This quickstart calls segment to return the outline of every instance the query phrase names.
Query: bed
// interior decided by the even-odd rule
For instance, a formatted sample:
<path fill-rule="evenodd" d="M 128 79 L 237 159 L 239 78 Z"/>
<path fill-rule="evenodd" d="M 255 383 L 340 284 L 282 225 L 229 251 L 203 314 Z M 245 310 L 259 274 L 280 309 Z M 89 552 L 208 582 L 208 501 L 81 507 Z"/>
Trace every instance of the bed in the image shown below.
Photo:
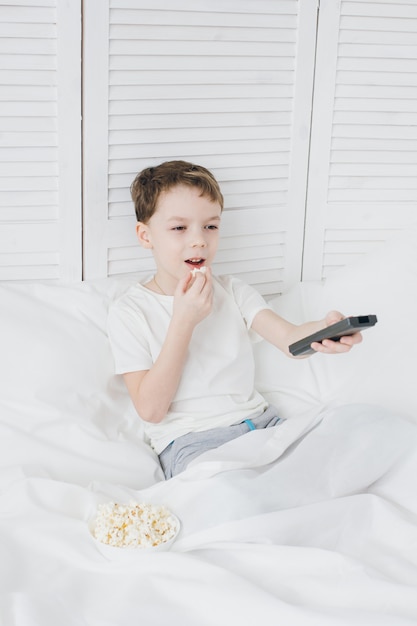
<path fill-rule="evenodd" d="M 271 302 L 278 312 L 295 321 L 321 316 L 333 307 L 349 314 L 378 314 L 378 325 L 364 333 L 364 342 L 345 356 L 318 355 L 303 361 L 290 360 L 263 342 L 255 344 L 258 387 L 287 420 L 276 429 L 252 432 L 196 459 L 183 474 L 165 482 L 156 458 L 146 442 L 121 380 L 113 375 L 113 364 L 106 333 L 108 304 L 133 281 L 134 277 L 68 285 L 3 283 L 0 287 L 0 397 L 1 493 L 0 510 L 1 574 L 0 625 L 11 626 L 124 626 L 128 624 L 197 626 L 250 625 L 412 626 L 417 623 L 417 396 L 415 321 L 417 317 L 417 230 L 415 225 L 381 245 L 357 263 L 340 270 L 321 283 L 301 283 Z M 169 552 L 138 551 L 136 558 L 124 561 L 105 557 L 93 541 L 87 524 L 100 502 L 130 500 L 164 504 L 181 519 L 181 531 Z"/>

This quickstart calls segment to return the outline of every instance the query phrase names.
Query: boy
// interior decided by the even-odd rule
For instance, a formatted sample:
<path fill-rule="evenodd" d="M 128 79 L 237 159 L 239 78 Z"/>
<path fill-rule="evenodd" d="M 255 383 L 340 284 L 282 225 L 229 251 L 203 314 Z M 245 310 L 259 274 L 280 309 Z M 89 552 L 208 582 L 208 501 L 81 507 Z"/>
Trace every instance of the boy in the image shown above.
<path fill-rule="evenodd" d="M 172 161 L 146 169 L 137 175 L 131 187 L 137 220 L 136 232 L 139 244 L 152 251 L 157 268 L 154 276 L 146 284 L 134 284 L 110 309 L 108 329 L 116 364 L 116 373 L 123 375 L 130 396 L 167 478 L 179 473 L 198 455 L 255 428 L 276 426 L 281 420 L 254 387 L 254 364 L 250 335 L 259 335 L 290 356 L 288 346 L 295 341 L 342 318 L 342 314 L 332 311 L 324 320 L 295 326 L 276 314 L 255 289 L 232 277 L 213 277 L 211 268 L 218 246 L 223 200 L 218 183 L 206 168 L 182 161 Z M 326 353 L 346 352 L 362 338 L 358 333 L 337 342 L 328 340 L 311 345 L 315 350 Z"/>

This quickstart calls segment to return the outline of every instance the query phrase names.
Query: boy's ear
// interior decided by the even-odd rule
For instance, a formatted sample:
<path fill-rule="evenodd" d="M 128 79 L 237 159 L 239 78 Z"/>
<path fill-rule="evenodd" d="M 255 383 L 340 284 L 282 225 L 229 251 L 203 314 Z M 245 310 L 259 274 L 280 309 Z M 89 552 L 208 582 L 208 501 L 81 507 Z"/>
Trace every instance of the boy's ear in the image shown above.
<path fill-rule="evenodd" d="M 149 230 L 147 225 L 141 222 L 138 222 L 136 226 L 136 235 L 139 242 L 144 248 L 150 249 L 153 247 L 150 238 Z"/>

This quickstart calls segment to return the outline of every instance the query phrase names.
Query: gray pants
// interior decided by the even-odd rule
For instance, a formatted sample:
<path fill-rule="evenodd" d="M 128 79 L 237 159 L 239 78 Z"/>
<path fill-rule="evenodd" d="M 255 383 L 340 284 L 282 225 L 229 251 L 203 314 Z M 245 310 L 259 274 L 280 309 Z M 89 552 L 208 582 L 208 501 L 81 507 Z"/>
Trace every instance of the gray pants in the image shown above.
<path fill-rule="evenodd" d="M 273 427 L 281 423 L 285 420 L 277 416 L 277 411 L 274 406 L 270 406 L 261 414 L 257 414 L 237 424 L 225 427 L 221 427 L 199 432 L 191 432 L 179 437 L 172 442 L 163 450 L 159 456 L 160 463 L 165 475 L 166 479 L 168 479 L 184 470 L 191 460 L 205 452 L 215 448 L 252 430 Z"/>

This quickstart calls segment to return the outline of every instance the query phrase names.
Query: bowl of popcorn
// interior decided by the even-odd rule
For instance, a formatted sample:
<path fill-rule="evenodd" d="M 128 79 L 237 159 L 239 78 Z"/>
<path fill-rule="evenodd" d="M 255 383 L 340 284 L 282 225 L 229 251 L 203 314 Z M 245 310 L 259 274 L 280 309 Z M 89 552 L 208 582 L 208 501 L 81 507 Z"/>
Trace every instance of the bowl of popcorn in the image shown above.
<path fill-rule="evenodd" d="M 170 549 L 180 530 L 180 523 L 177 517 L 167 508 L 163 505 L 131 502 L 127 504 L 110 502 L 103 504 L 99 504 L 96 514 L 90 519 L 89 528 L 99 550 L 108 558 L 122 558 L 136 556 L 139 552 L 148 551 L 165 551 Z"/>

